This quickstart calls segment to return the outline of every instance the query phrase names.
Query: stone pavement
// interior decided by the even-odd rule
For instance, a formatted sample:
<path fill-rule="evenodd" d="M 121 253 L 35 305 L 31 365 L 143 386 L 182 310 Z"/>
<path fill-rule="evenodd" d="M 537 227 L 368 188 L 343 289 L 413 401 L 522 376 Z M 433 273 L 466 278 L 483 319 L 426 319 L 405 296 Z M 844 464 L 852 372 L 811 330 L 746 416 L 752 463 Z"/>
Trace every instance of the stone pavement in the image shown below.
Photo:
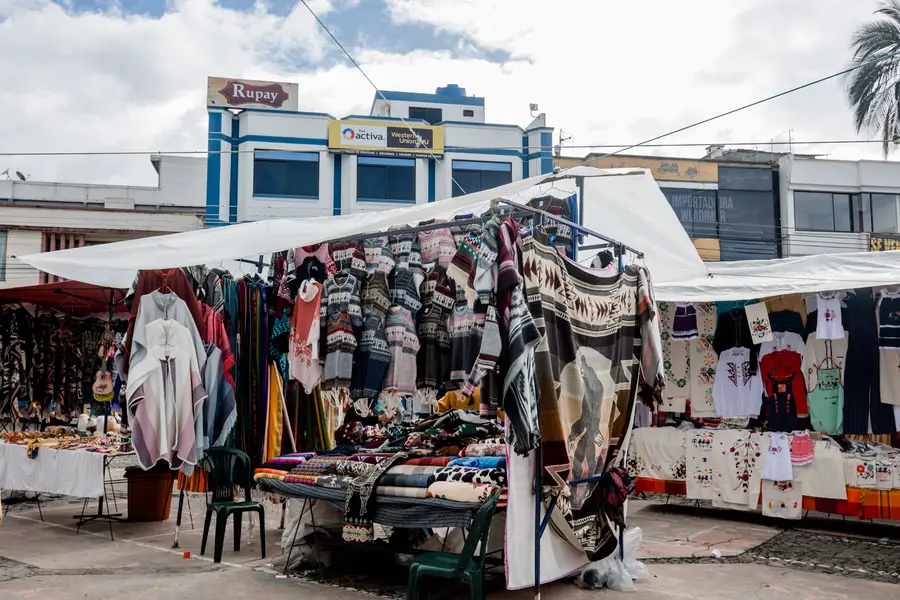
<path fill-rule="evenodd" d="M 42 506 L 44 523 L 34 505 L 13 505 L 0 526 L 0 597 L 4 600 L 40 599 L 145 600 L 164 598 L 278 599 L 349 599 L 375 594 L 404 598 L 405 570 L 367 561 L 357 562 L 352 579 L 326 579 L 326 586 L 296 577 L 280 578 L 271 561 L 280 555 L 279 506 L 267 506 L 267 559 L 261 560 L 258 532 L 248 542 L 247 520 L 241 552 L 232 551 L 230 526 L 222 565 L 214 565 L 209 557 L 198 557 L 204 508 L 202 496 L 195 496 L 185 514 L 179 549 L 172 548 L 176 501 L 172 506 L 172 519 L 161 523 L 114 523 L 115 541 L 111 541 L 106 523 L 90 523 L 76 535 L 73 516 L 81 513 L 82 501 L 69 498 L 50 499 Z M 706 599 L 844 598 L 897 599 L 900 589 L 889 569 L 900 564 L 896 534 L 859 538 L 844 531 L 836 536 L 819 529 L 792 529 L 782 532 L 772 522 L 753 516 L 660 505 L 656 502 L 632 501 L 629 505 L 629 523 L 643 528 L 644 540 L 640 555 L 647 560 L 652 578 L 639 584 L 631 598 L 653 600 Z M 577 600 L 618 593 L 578 589 L 570 581 L 544 586 L 544 597 Z M 511 593 L 502 589 L 502 580 L 494 580 L 489 596 L 517 600 L 533 597 L 530 589 Z M 467 597 L 465 588 L 442 586 L 439 598 Z M 871 534 L 862 523 L 833 524 Z M 716 560 L 709 555 L 716 548 L 725 556 Z M 357 589 L 335 588 L 334 583 L 349 585 Z M 193 553 L 190 559 L 182 555 L 187 549 Z"/>

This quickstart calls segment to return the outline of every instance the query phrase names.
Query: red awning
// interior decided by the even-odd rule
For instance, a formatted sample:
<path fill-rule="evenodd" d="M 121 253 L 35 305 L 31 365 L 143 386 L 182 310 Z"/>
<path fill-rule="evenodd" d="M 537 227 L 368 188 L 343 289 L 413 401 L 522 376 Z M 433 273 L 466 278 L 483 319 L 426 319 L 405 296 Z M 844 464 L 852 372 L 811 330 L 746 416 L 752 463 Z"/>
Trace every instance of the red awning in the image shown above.
<path fill-rule="evenodd" d="M 124 301 L 127 290 L 97 286 L 92 284 L 69 280 L 58 282 L 10 288 L 0 289 L 0 303 L 29 303 L 67 313 L 83 314 L 100 313 L 129 313 Z"/>

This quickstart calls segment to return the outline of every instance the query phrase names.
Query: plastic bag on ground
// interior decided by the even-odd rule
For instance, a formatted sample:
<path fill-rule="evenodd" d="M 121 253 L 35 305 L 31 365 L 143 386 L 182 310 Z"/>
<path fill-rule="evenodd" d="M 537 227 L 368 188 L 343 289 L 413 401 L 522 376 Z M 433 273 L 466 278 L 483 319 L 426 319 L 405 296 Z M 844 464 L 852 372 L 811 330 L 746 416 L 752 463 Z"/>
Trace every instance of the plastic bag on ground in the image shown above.
<path fill-rule="evenodd" d="M 597 589 L 605 587 L 619 591 L 635 591 L 634 581 L 649 579 L 649 571 L 643 563 L 637 560 L 637 555 L 642 539 L 642 530 L 638 527 L 627 529 L 623 536 L 623 550 L 621 559 L 618 547 L 613 554 L 601 560 L 590 563 L 576 578 L 576 584 L 585 589 Z"/>

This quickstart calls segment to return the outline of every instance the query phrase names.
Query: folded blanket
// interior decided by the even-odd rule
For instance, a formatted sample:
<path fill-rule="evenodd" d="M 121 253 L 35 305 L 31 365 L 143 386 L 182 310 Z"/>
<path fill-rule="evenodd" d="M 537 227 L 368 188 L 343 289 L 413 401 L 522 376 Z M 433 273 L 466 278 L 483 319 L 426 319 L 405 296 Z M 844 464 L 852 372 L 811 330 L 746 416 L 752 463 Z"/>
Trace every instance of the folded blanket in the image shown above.
<path fill-rule="evenodd" d="M 405 466 L 447 466 L 453 459 L 450 457 L 421 457 L 417 458 L 413 458 L 406 461 Z"/>
<path fill-rule="evenodd" d="M 423 474 L 433 474 L 442 468 L 438 466 L 418 465 L 409 465 L 405 463 L 401 465 L 396 465 L 387 470 L 386 474 L 420 475 Z"/>
<path fill-rule="evenodd" d="M 500 487 L 506 487 L 506 474 L 505 470 L 497 468 L 493 469 L 479 469 L 470 467 L 458 466 L 449 466 L 440 469 L 435 475 L 435 481 L 456 481 L 479 484 L 491 484 Z"/>
<path fill-rule="evenodd" d="M 376 464 L 385 458 L 390 456 L 393 454 L 377 453 L 367 453 L 363 454 L 357 454 L 349 457 L 348 460 L 356 462 L 362 462 L 370 464 Z"/>
<path fill-rule="evenodd" d="M 469 457 L 452 459 L 449 463 L 449 466 L 462 466 L 482 469 L 499 468 L 506 468 L 506 456 L 486 456 L 484 457 Z M 411 463 L 408 460 L 407 464 Z"/>
<path fill-rule="evenodd" d="M 283 472 L 287 472 L 299 463 L 274 462 L 269 461 L 262 464 L 258 469 L 264 469 L 277 470 Z"/>
<path fill-rule="evenodd" d="M 435 476 L 433 473 L 421 474 L 393 474 L 389 471 L 380 477 L 378 481 L 378 487 L 385 486 L 398 486 L 414 488 L 428 488 L 435 480 Z"/>
<path fill-rule="evenodd" d="M 427 497 L 463 502 L 479 503 L 483 502 L 497 490 L 496 486 L 488 484 L 476 484 L 460 482 L 440 481 L 436 481 L 427 489 Z"/>
<path fill-rule="evenodd" d="M 461 457 L 471 457 L 500 456 L 505 457 L 507 448 L 506 444 L 492 443 L 474 443 L 464 448 L 460 454 Z"/>
<path fill-rule="evenodd" d="M 387 486 L 378 485 L 375 490 L 376 495 L 398 497 L 421 498 L 426 498 L 428 493 L 427 488 L 419 487 Z"/>
<path fill-rule="evenodd" d="M 295 463 L 304 462 L 317 456 L 315 453 L 295 453 L 274 457 L 268 462 L 279 463 Z"/>
<path fill-rule="evenodd" d="M 273 473 L 269 470 L 261 472 L 257 471 L 254 475 L 254 481 L 258 481 L 261 479 L 274 479 L 283 480 L 289 474 L 282 472 L 277 472 Z"/>

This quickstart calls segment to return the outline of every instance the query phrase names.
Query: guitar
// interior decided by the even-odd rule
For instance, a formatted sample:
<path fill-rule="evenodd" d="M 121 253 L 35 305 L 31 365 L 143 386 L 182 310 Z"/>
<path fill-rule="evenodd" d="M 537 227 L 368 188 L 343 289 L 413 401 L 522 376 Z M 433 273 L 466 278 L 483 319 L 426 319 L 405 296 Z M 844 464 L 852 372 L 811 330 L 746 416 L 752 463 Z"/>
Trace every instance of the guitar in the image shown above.
<path fill-rule="evenodd" d="M 109 339 L 112 332 L 108 330 L 104 334 L 98 350 L 98 356 L 101 361 L 101 369 L 96 372 L 95 378 L 92 389 L 94 399 L 99 402 L 111 402 L 114 396 L 114 387 L 112 374 L 108 372 L 107 367 L 108 359 L 114 354 L 114 346 L 112 342 L 115 338 Z"/>

